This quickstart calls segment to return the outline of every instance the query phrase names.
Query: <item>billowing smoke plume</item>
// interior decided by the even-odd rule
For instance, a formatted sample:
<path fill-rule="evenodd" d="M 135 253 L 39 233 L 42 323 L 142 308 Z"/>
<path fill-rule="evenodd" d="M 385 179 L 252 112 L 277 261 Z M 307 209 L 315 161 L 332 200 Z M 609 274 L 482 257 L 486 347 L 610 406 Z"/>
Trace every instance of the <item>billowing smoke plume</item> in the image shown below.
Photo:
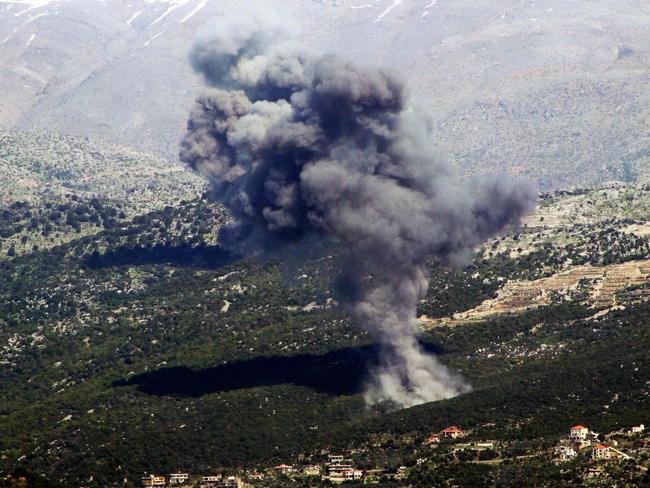
<path fill-rule="evenodd" d="M 422 350 L 417 340 L 416 305 L 428 288 L 424 264 L 431 255 L 458 262 L 465 260 L 476 245 L 506 226 L 515 222 L 535 205 L 532 188 L 503 179 L 461 185 L 431 148 L 430 122 L 413 108 L 399 79 L 381 70 L 367 69 L 331 56 L 317 56 L 288 44 L 271 44 L 280 34 L 282 24 L 244 17 L 219 20 L 198 36 L 190 56 L 193 67 L 202 74 L 211 88 L 197 100 L 189 120 L 187 134 L 182 144 L 181 160 L 209 180 L 214 196 L 230 210 L 236 222 L 220 235 L 223 243 L 253 250 L 300 242 L 307 236 L 318 235 L 341 243 L 346 252 L 337 286 L 354 316 L 382 345 L 381 361 L 365 394 L 369 403 L 389 400 L 406 406 L 451 397 L 467 389 L 463 382 L 435 359 Z"/>

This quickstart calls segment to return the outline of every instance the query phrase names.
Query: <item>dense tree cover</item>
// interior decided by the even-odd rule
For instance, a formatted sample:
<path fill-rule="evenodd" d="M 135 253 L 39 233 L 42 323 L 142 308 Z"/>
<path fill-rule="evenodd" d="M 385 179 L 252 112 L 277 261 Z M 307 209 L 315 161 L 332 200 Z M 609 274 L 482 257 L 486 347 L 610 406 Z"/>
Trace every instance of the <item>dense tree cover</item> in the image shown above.
<path fill-rule="evenodd" d="M 65 488 L 69 486 L 59 482 L 49 480 L 43 476 L 33 472 L 30 469 L 19 467 L 6 474 L 0 473 L 0 488 Z"/>
<path fill-rule="evenodd" d="M 526 452 L 527 443 L 551 442 L 578 420 L 602 432 L 635 423 L 650 413 L 648 355 L 650 304 L 635 303 L 593 321 L 594 310 L 576 302 L 566 302 L 523 314 L 460 327 L 434 329 L 422 335 L 422 342 L 467 379 L 474 391 L 453 399 L 393 412 L 383 406 L 367 409 L 360 394 L 377 352 L 368 336 L 337 305 L 332 287 L 334 244 L 291 259 L 292 249 L 265 262 L 238 258 L 216 247 L 216 229 L 228 219 L 218 207 L 201 199 L 133 218 L 125 218 L 91 236 L 82 236 L 56 246 L 0 260 L 0 433 L 1 469 L 11 470 L 19 461 L 56 478 L 106 487 L 127 480 L 132 487 L 142 472 L 184 469 L 204 473 L 221 466 L 251 466 L 288 460 L 305 452 L 320 452 L 321 448 L 346 449 L 379 446 L 356 457 L 358 465 L 413 466 L 422 436 L 453 423 L 474 430 L 471 436 L 520 441 L 520 451 L 511 446 L 513 456 Z M 493 295 L 504 279 L 533 279 L 557 269 L 548 262 L 555 246 L 513 259 L 501 254 L 453 270 L 440 263 L 430 263 L 431 290 L 419 311 L 437 317 L 470 307 Z M 517 463 L 495 466 L 454 459 L 433 468 L 427 464 L 415 470 L 411 481 L 422 486 L 443 478 L 464 486 L 520 476 L 530 469 L 534 476 L 567 481 L 552 466 Z M 419 440 L 407 445 L 394 441 L 405 434 Z M 58 223 L 70 210 L 53 208 Z M 105 207 L 89 205 L 90 219 Z"/>
<path fill-rule="evenodd" d="M 427 463 L 412 472 L 409 481 L 414 488 L 437 487 L 464 487 L 468 488 L 484 486 L 493 486 L 518 488 L 523 487 L 537 488 L 542 487 L 554 487 L 583 486 L 582 472 L 580 462 L 561 465 L 553 464 L 547 459 L 525 459 L 507 461 L 500 463 L 473 463 L 465 462 Z"/>

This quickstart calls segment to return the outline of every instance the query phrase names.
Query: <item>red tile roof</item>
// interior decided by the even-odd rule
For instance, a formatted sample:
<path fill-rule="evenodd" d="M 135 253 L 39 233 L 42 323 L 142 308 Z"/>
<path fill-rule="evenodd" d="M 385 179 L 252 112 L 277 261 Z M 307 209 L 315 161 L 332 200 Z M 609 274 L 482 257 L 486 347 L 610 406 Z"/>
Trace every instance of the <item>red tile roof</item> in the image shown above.
<path fill-rule="evenodd" d="M 587 427 L 581 425 L 577 425 L 573 427 L 572 426 L 571 430 L 578 430 L 587 429 Z"/>
<path fill-rule="evenodd" d="M 450 432 L 448 433 L 457 432 L 459 433 L 463 431 L 456 426 L 452 426 L 443 430 L 442 432 Z"/>
<path fill-rule="evenodd" d="M 594 450 L 610 449 L 609 448 L 609 446 L 603 445 L 601 444 L 596 446 L 595 445 Z"/>

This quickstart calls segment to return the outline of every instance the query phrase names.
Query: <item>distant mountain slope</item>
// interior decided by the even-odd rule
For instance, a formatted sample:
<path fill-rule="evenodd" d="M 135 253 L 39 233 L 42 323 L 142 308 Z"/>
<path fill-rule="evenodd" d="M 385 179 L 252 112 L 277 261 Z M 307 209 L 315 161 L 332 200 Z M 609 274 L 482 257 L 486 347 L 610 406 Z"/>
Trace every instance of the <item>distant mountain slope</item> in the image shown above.
<path fill-rule="evenodd" d="M 47 133 L 0 133 L 0 203 L 24 200 L 37 200 L 70 194 L 89 197 L 98 196 L 118 201 L 129 212 L 139 213 L 176 204 L 181 200 L 194 198 L 204 190 L 204 182 L 179 164 L 145 152 L 110 144 L 93 142 L 86 138 L 63 136 Z"/>
<path fill-rule="evenodd" d="M 643 177 L 650 165 L 650 89 L 650 4 L 641 0 L 549 0 L 542 2 L 511 0 L 478 1 L 472 0 L 267 0 L 276 10 L 289 12 L 299 23 L 301 44 L 322 50 L 337 52 L 353 60 L 385 66 L 401 74 L 435 116 L 435 143 L 468 173 L 507 170 L 534 178 L 545 188 L 615 179 L 629 181 Z M 186 54 L 195 30 L 207 21 L 228 11 L 241 11 L 242 0 L 6 0 L 0 2 L 0 92 L 0 126 L 81 134 L 156 151 L 174 158 L 189 108 L 202 85 L 186 63 Z"/>

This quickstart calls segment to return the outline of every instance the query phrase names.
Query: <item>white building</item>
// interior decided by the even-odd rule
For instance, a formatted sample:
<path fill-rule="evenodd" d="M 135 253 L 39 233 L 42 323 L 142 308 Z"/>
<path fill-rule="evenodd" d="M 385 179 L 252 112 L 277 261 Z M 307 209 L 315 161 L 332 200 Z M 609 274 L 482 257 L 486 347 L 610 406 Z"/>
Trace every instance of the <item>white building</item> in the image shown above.
<path fill-rule="evenodd" d="M 173 473 L 169 475 L 169 484 L 172 485 L 181 485 L 189 481 L 189 473 Z"/>
<path fill-rule="evenodd" d="M 243 483 L 239 477 L 233 476 L 229 476 L 225 478 L 221 480 L 221 482 L 217 484 L 217 488 L 241 488 L 243 485 Z"/>
<path fill-rule="evenodd" d="M 339 470 L 330 470 L 325 478 L 330 481 L 336 483 L 341 483 L 347 481 L 359 480 L 363 479 L 364 473 L 362 470 L 351 467 L 346 467 Z"/>
<path fill-rule="evenodd" d="M 584 426 L 580 425 L 576 425 L 570 429 L 569 439 L 573 441 L 582 441 L 586 440 L 589 432 L 588 428 Z"/>
<path fill-rule="evenodd" d="M 200 485 L 203 488 L 216 488 L 218 484 L 222 481 L 222 476 L 218 475 L 207 475 L 202 477 Z"/>
<path fill-rule="evenodd" d="M 279 465 L 278 465 L 273 468 L 275 472 L 280 473 L 287 475 L 295 472 L 296 470 L 293 465 L 281 464 Z"/>
<path fill-rule="evenodd" d="M 641 424 L 637 426 L 632 426 L 630 432 L 632 435 L 639 434 L 643 433 L 645 428 L 644 425 L 645 424 Z"/>
<path fill-rule="evenodd" d="M 608 459 L 612 457 L 612 453 L 611 448 L 605 445 L 600 444 L 596 446 L 592 449 L 591 457 L 594 459 Z"/>
<path fill-rule="evenodd" d="M 335 483 L 341 483 L 345 481 L 359 480 L 363 479 L 364 471 L 354 468 L 350 459 L 346 459 L 341 455 L 329 455 L 330 462 L 327 466 L 327 476 L 324 478 Z"/>
<path fill-rule="evenodd" d="M 143 476 L 141 479 L 141 486 L 144 488 L 165 488 L 166 484 L 166 477 L 152 474 L 151 475 Z"/>
<path fill-rule="evenodd" d="M 461 429 L 456 426 L 451 426 L 443 430 L 439 433 L 442 437 L 455 439 L 459 437 L 463 437 L 465 434 L 462 429 Z"/>

